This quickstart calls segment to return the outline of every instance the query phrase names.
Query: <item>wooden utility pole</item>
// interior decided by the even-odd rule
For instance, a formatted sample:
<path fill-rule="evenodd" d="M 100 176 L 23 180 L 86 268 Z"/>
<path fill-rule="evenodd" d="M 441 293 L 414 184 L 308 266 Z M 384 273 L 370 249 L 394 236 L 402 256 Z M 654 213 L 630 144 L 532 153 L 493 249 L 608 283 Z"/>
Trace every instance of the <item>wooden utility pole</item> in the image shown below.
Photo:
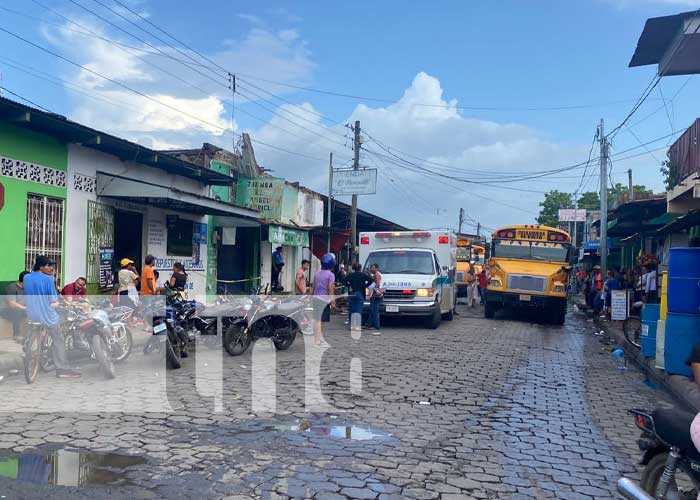
<path fill-rule="evenodd" d="M 464 209 L 462 208 L 460 208 L 459 214 L 458 233 L 462 234 L 462 229 L 464 221 L 464 214 L 465 216 Z"/>
<path fill-rule="evenodd" d="M 634 199 L 633 183 L 632 176 L 632 169 L 628 169 L 627 174 L 628 172 L 628 201 L 633 201 Z"/>
<path fill-rule="evenodd" d="M 607 157 L 608 153 L 607 149 L 608 145 L 604 130 L 604 120 L 601 119 L 598 132 L 600 145 L 600 238 L 599 242 L 601 271 L 606 277 L 607 267 L 607 223 L 608 201 L 607 196 L 608 192 L 607 187 L 608 176 L 607 171 Z"/>
<path fill-rule="evenodd" d="M 351 218 L 351 261 L 354 262 L 358 260 L 357 249 L 357 194 L 352 195 Z M 353 169 L 357 171 L 359 168 L 359 162 L 361 143 L 361 138 L 360 134 L 361 130 L 359 120 L 357 120 L 353 128 L 354 134 L 354 158 Z"/>
<path fill-rule="evenodd" d="M 332 201 L 333 165 L 333 152 L 330 152 L 329 157 L 329 182 L 328 195 L 327 218 L 327 229 L 328 233 L 327 242 L 327 253 L 331 253 L 331 228 L 332 206 Z"/>

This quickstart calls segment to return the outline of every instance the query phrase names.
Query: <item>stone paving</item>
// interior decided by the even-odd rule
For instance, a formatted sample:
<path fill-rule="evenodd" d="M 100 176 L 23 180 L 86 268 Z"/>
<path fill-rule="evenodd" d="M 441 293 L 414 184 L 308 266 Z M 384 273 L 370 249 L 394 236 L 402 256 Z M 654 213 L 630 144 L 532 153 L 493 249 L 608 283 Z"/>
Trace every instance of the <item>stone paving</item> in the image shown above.
<path fill-rule="evenodd" d="M 44 373 L 32 387 L 16 376 L 0 386 L 5 412 L 0 414 L 0 448 L 17 452 L 62 448 L 142 455 L 147 462 L 126 469 L 126 480 L 118 486 L 72 487 L 34 484 L 0 478 L 0 498 L 213 498 L 420 499 L 557 499 L 615 498 L 614 485 L 620 475 L 636 476 L 638 433 L 626 409 L 651 406 L 666 395 L 648 386 L 634 367 L 622 373 L 585 318 L 570 314 L 564 327 L 532 324 L 516 318 L 483 319 L 481 311 L 462 308 L 460 316 L 433 331 L 403 323 L 384 327 L 381 337 L 364 334 L 354 340 L 336 317 L 326 337 L 332 348 L 322 351 L 308 346 L 309 338 L 299 338 L 288 351 L 276 353 L 262 342 L 253 352 L 234 359 L 216 349 L 202 349 L 179 370 L 167 372 L 136 351 L 115 380 L 104 382 L 88 367 L 82 381 L 58 380 Z M 34 409 L 77 399 L 83 411 L 38 412 Z M 223 364 L 223 383 L 202 367 Z M 306 365 L 317 363 L 321 384 L 317 389 Z M 160 407 L 165 411 L 144 411 Z"/>

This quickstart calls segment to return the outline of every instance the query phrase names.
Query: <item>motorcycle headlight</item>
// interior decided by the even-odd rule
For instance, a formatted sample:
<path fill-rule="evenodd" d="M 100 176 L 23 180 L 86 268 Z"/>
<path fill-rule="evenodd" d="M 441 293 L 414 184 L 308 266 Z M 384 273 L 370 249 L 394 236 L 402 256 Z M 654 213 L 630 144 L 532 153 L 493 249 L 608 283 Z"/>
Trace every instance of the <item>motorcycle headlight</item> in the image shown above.
<path fill-rule="evenodd" d="M 252 308 L 252 304 L 245 304 L 243 307 L 244 310 L 246 311 L 250 311 Z"/>

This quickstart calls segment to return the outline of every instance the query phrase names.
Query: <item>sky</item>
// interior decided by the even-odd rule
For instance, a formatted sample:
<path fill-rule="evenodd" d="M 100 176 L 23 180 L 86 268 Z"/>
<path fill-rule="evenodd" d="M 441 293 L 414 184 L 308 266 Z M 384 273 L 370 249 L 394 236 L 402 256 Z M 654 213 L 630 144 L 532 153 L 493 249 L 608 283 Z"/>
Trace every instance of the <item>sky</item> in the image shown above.
<path fill-rule="evenodd" d="M 360 119 L 363 138 L 360 166 L 379 169 L 377 194 L 360 197 L 359 207 L 412 228 L 455 228 L 460 207 L 468 214 L 464 231 L 473 231 L 477 221 L 487 230 L 510 224 L 534 222 L 544 192 L 554 189 L 572 192 L 599 188 L 598 165 L 512 183 L 512 176 L 586 163 L 597 126 L 602 118 L 608 131 L 623 120 L 655 74 L 656 67 L 627 68 L 646 19 L 700 8 L 700 0 L 463 1 L 425 2 L 307 2 L 260 1 L 255 4 L 218 0 L 0 0 L 0 84 L 3 96 L 19 100 L 10 91 L 42 107 L 85 124 L 156 149 L 198 147 L 205 141 L 231 149 L 239 133 L 250 132 L 258 161 L 272 174 L 326 193 L 329 153 L 333 151 L 335 167 L 351 167 L 352 132 L 347 125 Z M 613 140 L 611 182 L 627 182 L 627 170 L 632 168 L 634 181 L 663 192 L 659 167 L 668 144 L 699 115 L 700 79 L 679 76 L 665 78 Z M 232 101 L 228 72 L 236 75 L 237 91 Z"/>

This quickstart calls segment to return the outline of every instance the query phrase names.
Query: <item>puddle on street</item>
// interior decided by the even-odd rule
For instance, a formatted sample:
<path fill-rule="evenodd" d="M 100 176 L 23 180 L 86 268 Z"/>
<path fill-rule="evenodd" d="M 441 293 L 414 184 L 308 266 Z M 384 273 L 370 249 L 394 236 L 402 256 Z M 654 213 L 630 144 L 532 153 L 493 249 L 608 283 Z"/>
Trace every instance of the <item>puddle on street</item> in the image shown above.
<path fill-rule="evenodd" d="M 86 486 L 117 485 L 126 483 L 126 468 L 132 466 L 145 463 L 145 458 L 138 456 L 108 453 L 83 452 L 64 450 L 54 450 L 46 452 L 35 451 L 20 453 L 0 450 L 0 477 L 13 479 L 41 484 L 48 484 L 64 486 Z"/>
<path fill-rule="evenodd" d="M 318 424 L 303 420 L 305 421 L 296 421 L 290 424 L 279 424 L 274 426 L 274 429 L 281 432 L 299 432 L 315 436 L 342 439 L 362 441 L 369 440 L 377 440 L 390 438 L 391 434 L 364 426 L 361 426 L 348 423 L 338 424 Z"/>

